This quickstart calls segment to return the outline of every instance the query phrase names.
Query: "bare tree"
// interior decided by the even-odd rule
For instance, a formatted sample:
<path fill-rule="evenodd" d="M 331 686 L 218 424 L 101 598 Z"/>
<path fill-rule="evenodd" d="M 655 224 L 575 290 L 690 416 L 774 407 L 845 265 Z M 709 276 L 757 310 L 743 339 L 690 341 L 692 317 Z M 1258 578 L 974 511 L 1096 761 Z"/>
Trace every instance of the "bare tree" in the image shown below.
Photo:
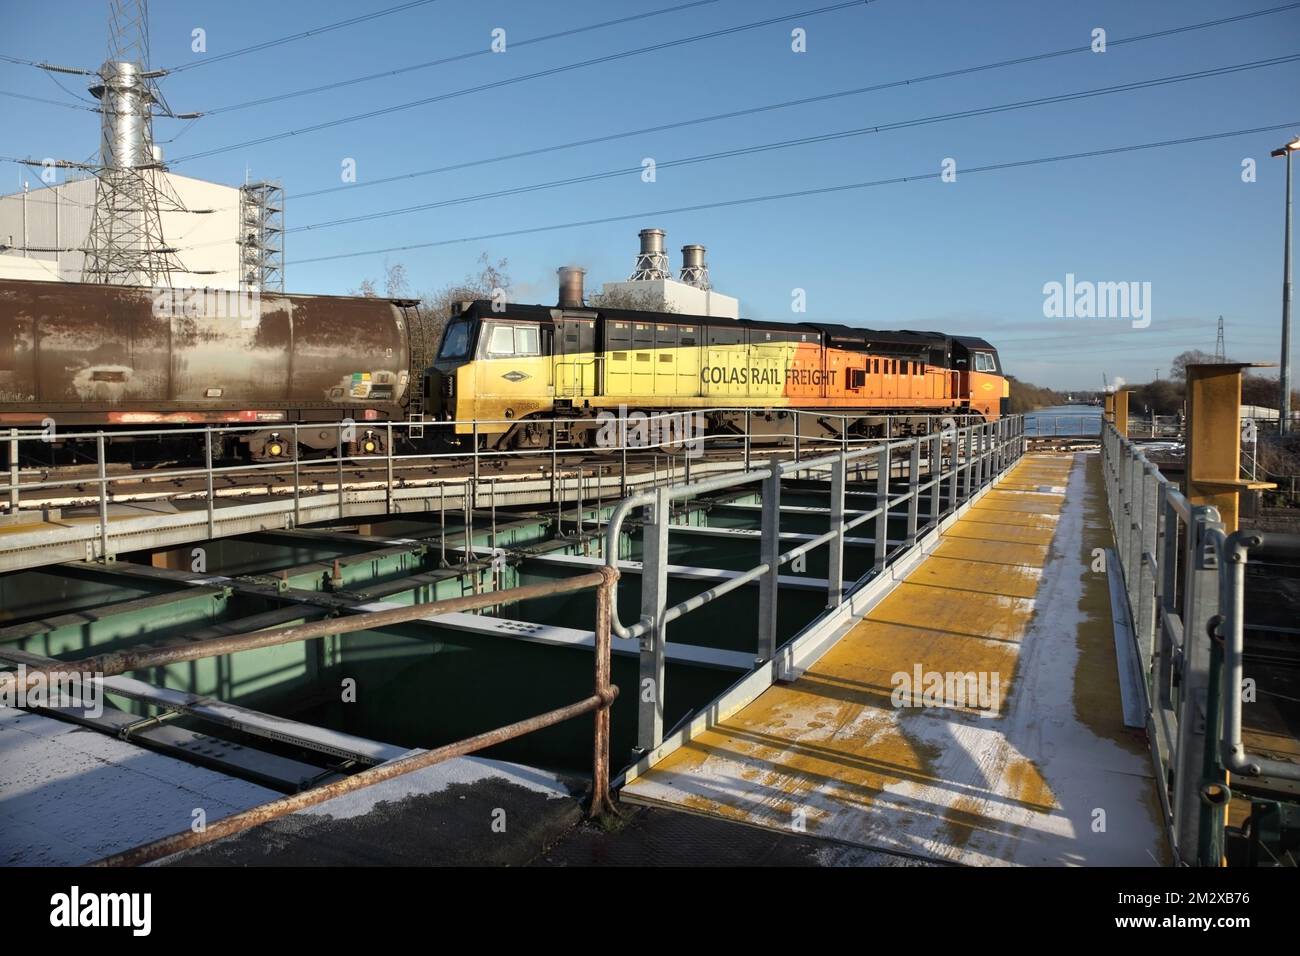
<path fill-rule="evenodd" d="M 1213 355 L 1200 350 L 1193 349 L 1181 353 L 1172 360 L 1170 367 L 1170 378 L 1179 381 L 1184 381 L 1186 377 L 1186 366 L 1190 364 L 1213 364 L 1217 362 L 1217 358 Z"/>
<path fill-rule="evenodd" d="M 379 297 L 374 279 L 368 278 L 364 278 L 361 282 L 358 288 L 349 290 L 348 295 L 372 298 Z"/>
<path fill-rule="evenodd" d="M 385 295 L 391 298 L 406 298 L 409 294 L 409 288 L 406 265 L 402 263 L 390 265 L 385 261 Z"/>
<path fill-rule="evenodd" d="M 677 313 L 677 308 L 665 300 L 662 294 L 653 289 L 635 290 L 623 287 L 591 295 L 591 303 L 595 308 L 622 309 L 667 313 Z"/>
<path fill-rule="evenodd" d="M 457 302 L 493 298 L 497 296 L 507 297 L 511 289 L 511 279 L 508 273 L 508 262 L 505 258 L 494 261 L 485 250 L 477 259 L 478 271 L 467 275 L 462 282 L 449 284 L 437 290 L 424 292 L 419 295 L 421 309 L 436 326 L 440 327 L 450 315 L 452 307 Z"/>

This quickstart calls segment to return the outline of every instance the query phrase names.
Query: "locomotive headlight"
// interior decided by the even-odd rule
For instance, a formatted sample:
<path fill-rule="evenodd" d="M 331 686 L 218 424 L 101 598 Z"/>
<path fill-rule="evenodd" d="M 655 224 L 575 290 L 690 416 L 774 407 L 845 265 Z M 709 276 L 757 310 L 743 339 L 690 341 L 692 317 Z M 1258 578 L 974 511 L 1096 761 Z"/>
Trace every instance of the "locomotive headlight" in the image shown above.
<path fill-rule="evenodd" d="M 377 443 L 373 438 L 367 437 L 362 444 L 363 451 L 368 454 L 372 454 L 376 452 L 377 448 Z"/>
<path fill-rule="evenodd" d="M 268 454 L 274 457 L 278 457 L 282 455 L 284 451 L 284 447 L 280 441 L 276 440 L 272 440 L 267 447 Z"/>

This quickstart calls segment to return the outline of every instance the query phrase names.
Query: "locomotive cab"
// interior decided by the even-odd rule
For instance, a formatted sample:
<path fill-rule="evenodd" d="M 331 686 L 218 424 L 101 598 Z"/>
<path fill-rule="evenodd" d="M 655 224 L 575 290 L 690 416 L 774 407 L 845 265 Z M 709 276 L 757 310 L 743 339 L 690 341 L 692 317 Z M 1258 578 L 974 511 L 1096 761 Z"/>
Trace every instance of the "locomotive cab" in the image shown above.
<path fill-rule="evenodd" d="M 990 421 L 1008 413 L 1009 407 L 1009 384 L 1004 375 L 999 355 L 995 347 L 982 338 L 966 336 L 953 336 L 953 364 L 958 373 L 959 393 L 969 404 L 970 410 Z"/>
<path fill-rule="evenodd" d="M 456 380 L 458 370 L 471 362 L 478 336 L 480 323 L 477 317 L 462 314 L 458 305 L 452 318 L 445 326 L 433 365 L 426 372 L 426 408 L 434 421 L 447 421 L 455 418 Z"/>

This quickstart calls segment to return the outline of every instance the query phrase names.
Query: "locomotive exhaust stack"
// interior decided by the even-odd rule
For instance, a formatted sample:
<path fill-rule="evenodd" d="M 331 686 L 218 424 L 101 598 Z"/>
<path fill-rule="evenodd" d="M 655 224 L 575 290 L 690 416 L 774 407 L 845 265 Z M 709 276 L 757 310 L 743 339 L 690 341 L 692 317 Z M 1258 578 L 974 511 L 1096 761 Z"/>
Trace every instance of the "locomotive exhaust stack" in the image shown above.
<path fill-rule="evenodd" d="M 571 265 L 558 268 L 559 285 L 558 307 L 568 309 L 580 309 L 585 307 L 584 278 L 586 270 L 578 266 Z"/>

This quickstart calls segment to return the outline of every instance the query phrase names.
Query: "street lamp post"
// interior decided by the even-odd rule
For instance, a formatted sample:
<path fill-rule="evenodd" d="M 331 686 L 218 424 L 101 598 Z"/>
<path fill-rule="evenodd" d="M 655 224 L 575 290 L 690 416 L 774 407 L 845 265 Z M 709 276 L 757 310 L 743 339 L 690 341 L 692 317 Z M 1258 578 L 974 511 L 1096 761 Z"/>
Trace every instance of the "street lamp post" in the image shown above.
<path fill-rule="evenodd" d="M 1282 315 L 1281 357 L 1279 377 L 1279 434 L 1285 434 L 1289 431 L 1290 419 L 1290 308 L 1292 296 L 1292 259 L 1291 248 L 1292 226 L 1292 154 L 1300 149 L 1300 135 L 1287 144 L 1271 152 L 1271 157 L 1285 157 L 1286 163 L 1283 294 Z"/>

